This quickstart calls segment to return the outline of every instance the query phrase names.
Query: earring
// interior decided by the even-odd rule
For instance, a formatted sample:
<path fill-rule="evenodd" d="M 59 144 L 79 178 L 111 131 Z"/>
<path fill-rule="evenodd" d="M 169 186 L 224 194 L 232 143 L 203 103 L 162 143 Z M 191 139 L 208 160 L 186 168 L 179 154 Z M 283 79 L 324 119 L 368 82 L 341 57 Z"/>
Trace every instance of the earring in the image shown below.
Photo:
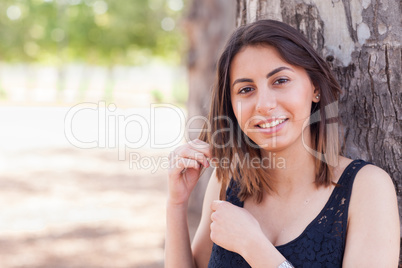
<path fill-rule="evenodd" d="M 314 98 L 319 99 L 320 95 L 319 93 L 318 95 Z"/>

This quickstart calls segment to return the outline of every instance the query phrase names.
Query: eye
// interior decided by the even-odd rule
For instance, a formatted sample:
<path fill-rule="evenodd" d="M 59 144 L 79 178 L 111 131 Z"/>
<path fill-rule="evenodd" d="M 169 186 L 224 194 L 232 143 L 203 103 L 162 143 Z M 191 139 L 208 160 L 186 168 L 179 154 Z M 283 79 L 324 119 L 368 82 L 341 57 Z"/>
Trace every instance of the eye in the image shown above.
<path fill-rule="evenodd" d="M 244 87 L 240 89 L 238 93 L 239 94 L 245 94 L 254 90 L 252 87 Z"/>
<path fill-rule="evenodd" d="M 274 83 L 274 85 L 279 85 L 287 83 L 289 80 L 290 79 L 284 78 L 281 78 L 277 79 Z"/>

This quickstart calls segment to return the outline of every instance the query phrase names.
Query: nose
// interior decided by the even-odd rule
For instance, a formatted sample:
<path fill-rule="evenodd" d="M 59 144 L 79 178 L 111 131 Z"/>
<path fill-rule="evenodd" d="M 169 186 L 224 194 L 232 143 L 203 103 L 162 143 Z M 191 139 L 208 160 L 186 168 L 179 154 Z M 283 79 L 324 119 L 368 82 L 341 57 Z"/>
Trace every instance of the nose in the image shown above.
<path fill-rule="evenodd" d="M 265 88 L 261 90 L 260 89 L 257 99 L 256 109 L 257 113 L 264 115 L 268 114 L 277 107 L 277 102 L 276 97 L 274 92 L 268 88 Z"/>

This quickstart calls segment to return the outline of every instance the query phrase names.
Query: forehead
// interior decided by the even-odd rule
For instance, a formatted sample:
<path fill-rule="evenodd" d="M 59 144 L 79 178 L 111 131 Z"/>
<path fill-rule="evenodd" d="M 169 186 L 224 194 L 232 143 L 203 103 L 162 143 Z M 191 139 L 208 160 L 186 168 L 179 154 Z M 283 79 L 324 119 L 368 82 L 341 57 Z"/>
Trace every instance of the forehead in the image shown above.
<path fill-rule="evenodd" d="M 251 79 L 255 76 L 266 76 L 270 72 L 275 69 L 279 67 L 287 67 L 294 70 L 297 73 L 301 73 L 306 74 L 305 69 L 299 66 L 293 65 L 284 60 L 280 54 L 277 49 L 271 46 L 263 45 L 259 45 L 255 46 L 247 46 L 241 49 L 234 57 L 231 63 L 229 72 L 231 85 L 233 81 L 239 78 L 251 78 Z"/>
<path fill-rule="evenodd" d="M 261 71 L 265 73 L 271 69 L 271 70 L 280 66 L 286 66 L 290 67 L 291 65 L 284 60 L 282 58 L 279 53 L 274 47 L 270 46 L 264 46 L 261 45 L 257 46 L 247 46 L 241 49 L 235 56 L 232 61 L 230 68 L 230 76 L 232 80 L 239 75 L 244 75 L 250 72 L 257 73 L 255 72 Z"/>

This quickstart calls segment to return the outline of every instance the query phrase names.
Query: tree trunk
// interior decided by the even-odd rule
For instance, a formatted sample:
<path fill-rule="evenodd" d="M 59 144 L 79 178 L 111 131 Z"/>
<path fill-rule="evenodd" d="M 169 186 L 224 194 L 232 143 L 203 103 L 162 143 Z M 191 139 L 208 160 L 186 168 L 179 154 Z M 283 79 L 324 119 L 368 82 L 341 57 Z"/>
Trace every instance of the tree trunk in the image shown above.
<path fill-rule="evenodd" d="M 237 26 L 260 19 L 273 19 L 282 21 L 291 25 L 303 33 L 318 51 L 330 64 L 336 76 L 342 87 L 342 92 L 339 104 L 340 118 L 343 123 L 341 127 L 344 138 L 342 146 L 344 155 L 353 159 L 360 158 L 371 162 L 387 171 L 393 179 L 397 190 L 400 215 L 402 215 L 402 177 L 401 144 L 402 136 L 401 121 L 402 117 L 401 64 L 401 48 L 402 32 L 400 26 L 401 2 L 396 0 L 271 0 L 237 0 L 237 14 L 236 18 Z"/>
<path fill-rule="evenodd" d="M 229 35 L 235 29 L 235 5 L 228 4 L 226 0 L 193 0 L 191 3 L 185 25 L 189 41 L 188 68 L 189 76 L 189 97 L 187 105 L 189 121 L 194 116 L 199 116 L 206 117 L 209 110 L 210 102 L 210 98 L 214 81 L 217 60 Z M 189 204 L 190 210 L 195 214 L 199 214 L 202 206 L 202 202 L 206 187 L 211 172 L 209 169 L 201 178 L 191 197 Z M 203 126 L 204 121 L 200 120 L 196 120 L 189 125 L 192 130 L 199 129 Z M 198 137 L 198 131 L 188 133 L 188 139 L 194 139 Z"/>

